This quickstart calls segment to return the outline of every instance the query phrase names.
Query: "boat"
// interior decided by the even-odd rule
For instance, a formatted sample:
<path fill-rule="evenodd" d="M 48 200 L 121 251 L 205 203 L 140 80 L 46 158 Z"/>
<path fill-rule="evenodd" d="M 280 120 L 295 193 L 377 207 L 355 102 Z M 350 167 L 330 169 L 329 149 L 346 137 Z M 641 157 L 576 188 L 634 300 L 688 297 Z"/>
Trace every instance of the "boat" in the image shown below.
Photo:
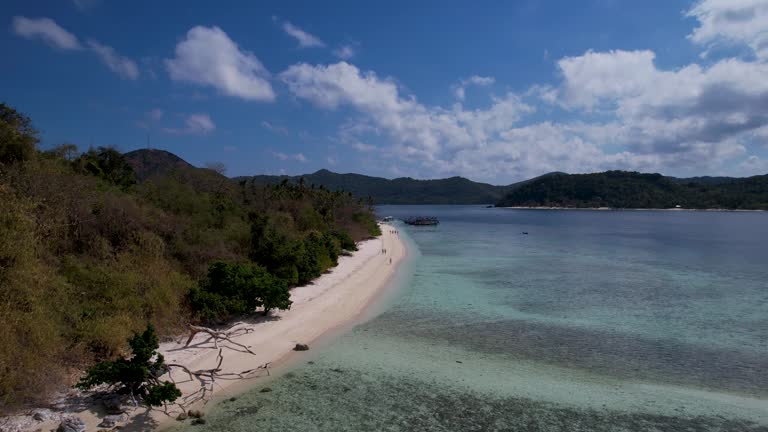
<path fill-rule="evenodd" d="M 410 217 L 402 220 L 405 224 L 417 226 L 435 226 L 439 224 L 439 220 L 435 217 Z"/>

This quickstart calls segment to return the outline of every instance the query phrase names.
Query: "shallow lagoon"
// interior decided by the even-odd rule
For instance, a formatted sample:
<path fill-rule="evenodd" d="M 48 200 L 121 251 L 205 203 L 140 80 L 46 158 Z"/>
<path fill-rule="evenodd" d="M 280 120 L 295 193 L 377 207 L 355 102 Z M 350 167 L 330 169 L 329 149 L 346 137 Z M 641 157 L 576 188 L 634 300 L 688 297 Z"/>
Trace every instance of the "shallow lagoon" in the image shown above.
<path fill-rule="evenodd" d="M 194 428 L 219 431 L 280 430 L 324 431 L 497 430 L 554 431 L 593 430 L 723 431 L 768 430 L 768 213 L 739 213 L 635 211 L 620 212 L 487 209 L 471 206 L 386 206 L 379 209 L 381 216 L 437 215 L 443 223 L 435 228 L 400 228 L 417 249 L 400 292 L 384 312 L 309 355 L 306 362 L 267 384 L 273 391 L 262 393 L 259 388 L 213 408 L 206 425 Z"/>

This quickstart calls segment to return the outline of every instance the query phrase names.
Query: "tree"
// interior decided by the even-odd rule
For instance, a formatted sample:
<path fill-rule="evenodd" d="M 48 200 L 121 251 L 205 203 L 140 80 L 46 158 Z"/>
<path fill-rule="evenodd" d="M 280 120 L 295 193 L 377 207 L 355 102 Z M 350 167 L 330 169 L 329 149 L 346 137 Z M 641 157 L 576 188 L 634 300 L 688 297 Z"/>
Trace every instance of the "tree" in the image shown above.
<path fill-rule="evenodd" d="M 135 175 L 131 166 L 120 152 L 113 148 L 109 147 L 99 147 L 95 149 L 92 148 L 88 151 L 82 154 L 74 163 L 75 167 L 81 172 L 85 174 L 91 174 L 119 187 L 124 190 L 136 183 Z"/>
<path fill-rule="evenodd" d="M 120 358 L 114 361 L 103 361 L 91 367 L 77 385 L 79 389 L 87 390 L 102 384 L 106 384 L 116 388 L 118 392 L 123 392 L 142 398 L 144 402 L 151 406 L 159 406 L 167 402 L 172 402 L 182 395 L 174 383 L 158 380 L 167 370 L 163 356 L 157 352 L 159 341 L 153 326 L 150 324 L 143 333 L 135 335 L 128 341 L 133 355 L 129 358 Z"/>
<path fill-rule="evenodd" d="M 45 154 L 58 158 L 66 160 L 71 161 L 75 160 L 78 155 L 78 150 L 77 145 L 69 143 L 63 143 L 45 152 Z"/>
<path fill-rule="evenodd" d="M 7 164 L 33 159 L 36 153 L 36 146 L 39 141 L 38 137 L 38 133 L 32 126 L 30 118 L 7 105 L 0 102 L 0 163 Z"/>
<path fill-rule="evenodd" d="M 206 168 L 211 170 L 219 174 L 224 175 L 226 174 L 227 170 L 227 169 L 226 165 L 222 162 L 207 162 L 205 165 Z"/>
<path fill-rule="evenodd" d="M 260 306 L 264 307 L 265 316 L 271 309 L 289 309 L 291 304 L 287 283 L 272 275 L 263 267 L 252 264 L 232 264 L 224 262 L 216 262 L 210 266 L 206 280 L 197 288 L 192 290 L 189 297 L 191 307 L 207 320 L 225 320 L 234 315 L 240 315 L 254 312 Z"/>

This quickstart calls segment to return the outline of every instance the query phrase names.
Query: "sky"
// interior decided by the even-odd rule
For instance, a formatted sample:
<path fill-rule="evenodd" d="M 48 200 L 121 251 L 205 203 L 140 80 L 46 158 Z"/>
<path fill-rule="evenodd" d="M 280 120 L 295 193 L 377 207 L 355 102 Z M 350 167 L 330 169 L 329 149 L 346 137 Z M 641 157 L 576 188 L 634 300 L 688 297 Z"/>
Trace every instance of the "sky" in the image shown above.
<path fill-rule="evenodd" d="M 619 169 L 679 176 L 716 175 L 744 176 L 768 173 L 768 0 L 572 0 L 326 2 L 210 1 L 4 0 L 0 13 L 1 101 L 29 115 L 40 132 L 42 148 L 73 142 L 83 150 L 91 146 L 113 146 L 123 151 L 149 147 L 168 150 L 198 166 L 221 161 L 231 176 L 262 174 L 301 174 L 323 169 L 388 177 L 441 178 L 457 175 L 494 184 L 505 184 L 553 171 L 580 173 Z"/>

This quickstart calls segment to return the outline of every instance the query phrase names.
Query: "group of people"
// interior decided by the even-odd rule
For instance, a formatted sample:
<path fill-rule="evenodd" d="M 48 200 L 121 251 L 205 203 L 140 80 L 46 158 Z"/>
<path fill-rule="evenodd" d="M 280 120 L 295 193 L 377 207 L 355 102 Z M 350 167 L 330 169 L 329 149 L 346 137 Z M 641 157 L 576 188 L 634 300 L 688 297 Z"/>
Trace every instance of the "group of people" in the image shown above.
<path fill-rule="evenodd" d="M 398 235 L 399 233 L 399 231 L 397 230 L 391 229 L 390 228 L 389 233 L 392 234 Z M 385 255 L 387 254 L 387 250 L 386 248 L 382 248 L 381 251 L 381 253 Z M 392 258 L 390 257 L 388 261 L 389 264 L 392 264 Z"/>

